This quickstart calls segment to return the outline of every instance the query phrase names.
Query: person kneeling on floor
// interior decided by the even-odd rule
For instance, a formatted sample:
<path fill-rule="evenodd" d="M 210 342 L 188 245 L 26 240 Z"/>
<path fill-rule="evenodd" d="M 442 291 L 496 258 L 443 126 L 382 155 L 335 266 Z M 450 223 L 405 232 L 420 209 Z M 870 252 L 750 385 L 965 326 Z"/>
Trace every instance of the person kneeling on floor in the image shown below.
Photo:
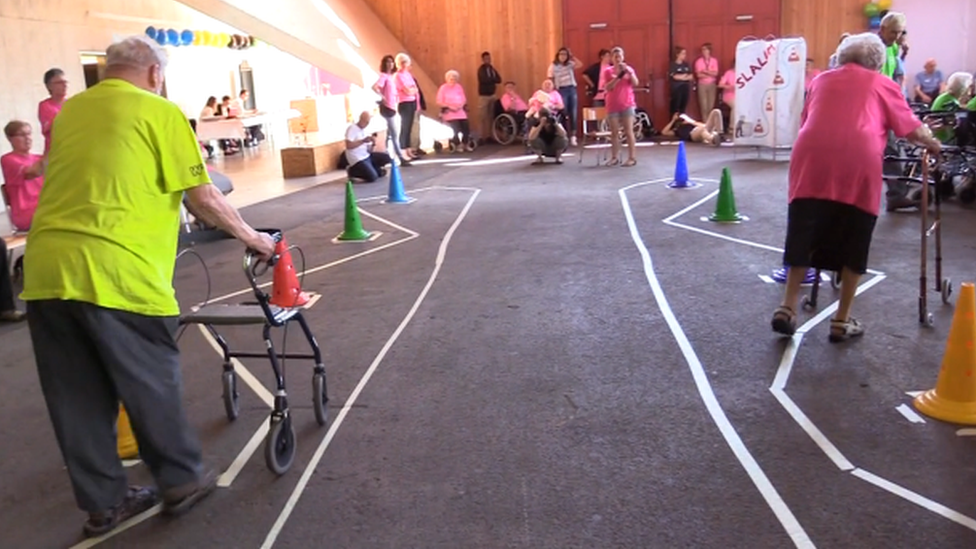
<path fill-rule="evenodd" d="M 344 155 L 348 166 L 347 171 L 350 178 L 360 179 L 366 182 L 373 182 L 386 174 L 385 166 L 392 161 L 390 155 L 384 152 L 371 151 L 375 141 L 375 136 L 367 134 L 366 130 L 372 118 L 369 112 L 364 111 L 357 122 L 348 127 L 345 137 L 345 144 L 346 148 Z"/>
<path fill-rule="evenodd" d="M 810 267 L 841 273 L 841 296 L 836 314 L 830 323 L 829 341 L 836 342 L 862 335 L 865 328 L 850 313 L 860 277 L 866 272 L 871 239 L 879 212 L 883 185 L 881 158 L 886 147 L 888 130 L 937 154 L 942 147 L 928 128 L 914 115 L 897 83 L 879 72 L 886 59 L 885 46 L 876 34 L 866 33 L 845 38 L 837 50 L 838 68 L 823 73 L 812 81 L 806 104 L 801 115 L 801 126 L 793 148 L 789 170 L 788 220 L 783 263 L 789 266 L 784 298 L 771 317 L 772 330 L 791 337 L 797 330 L 796 309 L 800 287 Z"/>
<path fill-rule="evenodd" d="M 552 115 L 548 109 L 543 108 L 539 111 L 538 116 L 529 132 L 529 146 L 538 156 L 535 164 L 544 163 L 544 157 L 555 158 L 558 165 L 562 163 L 560 156 L 566 151 L 568 144 L 567 134 L 565 129 Z"/>

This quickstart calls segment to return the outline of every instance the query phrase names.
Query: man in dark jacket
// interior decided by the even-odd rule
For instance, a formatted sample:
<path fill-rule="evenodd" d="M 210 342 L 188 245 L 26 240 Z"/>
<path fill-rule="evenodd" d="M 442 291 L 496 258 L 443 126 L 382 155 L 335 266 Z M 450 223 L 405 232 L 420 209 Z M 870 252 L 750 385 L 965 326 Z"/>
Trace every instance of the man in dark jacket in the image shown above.
<path fill-rule="evenodd" d="M 501 84 L 502 80 L 500 75 L 491 64 L 491 54 L 487 51 L 482 53 L 482 64 L 479 68 L 477 74 L 478 78 L 479 112 L 481 139 L 482 142 L 486 141 L 491 134 L 491 130 L 494 116 L 494 108 L 495 96 L 497 85 Z"/>

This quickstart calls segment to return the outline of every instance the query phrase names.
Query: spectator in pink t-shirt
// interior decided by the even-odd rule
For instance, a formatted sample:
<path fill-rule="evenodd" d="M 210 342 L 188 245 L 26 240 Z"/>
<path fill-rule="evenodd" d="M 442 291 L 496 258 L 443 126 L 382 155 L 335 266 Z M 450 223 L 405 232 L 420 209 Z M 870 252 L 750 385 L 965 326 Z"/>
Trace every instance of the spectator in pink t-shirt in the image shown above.
<path fill-rule="evenodd" d="M 394 74 L 396 69 L 395 58 L 391 55 L 387 55 L 382 58 L 380 65 L 379 78 L 371 89 L 380 96 L 379 107 L 380 114 L 387 121 L 387 139 L 400 161 L 400 166 L 409 166 L 412 158 L 408 151 L 401 148 L 397 130 L 399 99 Z"/>
<path fill-rule="evenodd" d="M 450 70 L 445 73 L 445 83 L 439 87 L 436 97 L 436 102 L 440 109 L 441 120 L 449 125 L 455 131 L 451 141 L 457 147 L 463 142 L 470 140 L 470 126 L 467 111 L 467 100 L 463 87 L 459 82 L 459 73 L 455 70 Z"/>
<path fill-rule="evenodd" d="M 635 70 L 624 62 L 624 50 L 620 47 L 616 47 L 611 50 L 611 64 L 604 68 L 603 76 L 606 82 L 606 96 L 605 101 L 607 116 L 610 125 L 611 141 L 611 157 L 607 164 L 609 166 L 619 165 L 620 133 L 621 125 L 626 134 L 628 149 L 628 160 L 622 164 L 627 167 L 636 165 L 636 141 L 634 131 L 634 120 L 636 113 L 636 101 L 633 88 L 639 83 Z"/>
<path fill-rule="evenodd" d="M 414 78 L 410 72 L 412 62 L 410 57 L 405 53 L 399 53 L 394 57 L 397 69 L 393 76 L 396 87 L 398 99 L 398 111 L 401 117 L 400 140 L 400 148 L 405 151 L 411 149 L 412 134 L 415 120 L 419 105 L 419 88 Z"/>
<path fill-rule="evenodd" d="M 547 79 L 542 82 L 541 88 L 534 93 L 530 98 L 529 103 L 529 108 L 527 112 L 527 117 L 536 117 L 540 110 L 544 108 L 549 110 L 555 117 L 564 107 L 563 99 L 551 80 Z"/>
<path fill-rule="evenodd" d="M 697 82 L 697 90 L 701 115 L 703 118 L 707 116 L 715 106 L 717 95 L 717 87 L 716 85 L 719 73 L 719 66 L 717 58 L 712 56 L 712 44 L 706 43 L 701 46 L 701 56 L 694 63 L 694 71 Z"/>
<path fill-rule="evenodd" d="M 511 81 L 505 83 L 504 92 L 500 99 L 502 109 L 506 112 L 514 114 L 524 114 L 528 109 L 528 105 L 520 95 L 516 92 L 516 84 Z"/>
<path fill-rule="evenodd" d="M 735 99 L 736 81 L 735 58 L 733 58 L 731 67 L 724 73 L 717 86 L 721 91 L 721 100 L 728 108 L 729 113 L 728 118 L 724 125 L 727 132 L 733 127 L 735 118 Z"/>
<path fill-rule="evenodd" d="M 31 126 L 26 122 L 15 120 L 4 126 L 4 132 L 13 150 L 0 158 L 0 167 L 2 171 L 4 182 L 3 195 L 10 208 L 10 220 L 16 230 L 24 232 L 29 230 L 43 184 L 44 156 L 30 153 L 32 145 Z"/>
<path fill-rule="evenodd" d="M 40 130 L 45 139 L 44 155 L 49 152 L 51 143 L 51 131 L 55 117 L 59 114 L 67 94 L 67 85 L 68 83 L 62 70 L 57 68 L 53 68 L 44 73 L 44 83 L 51 96 L 38 104 L 38 116 L 40 124 Z"/>
<path fill-rule="evenodd" d="M 788 225 L 783 259 L 789 270 L 783 301 L 773 314 L 772 329 L 780 334 L 793 335 L 796 330 L 796 307 L 799 290 L 808 269 L 812 267 L 841 273 L 841 296 L 837 313 L 831 321 L 829 340 L 835 342 L 862 335 L 865 329 L 850 313 L 860 276 L 866 271 L 871 238 L 880 207 L 883 184 L 881 159 L 886 148 L 888 131 L 923 146 L 933 153 L 938 153 L 941 145 L 911 111 L 898 85 L 880 72 L 886 57 L 885 45 L 875 33 L 866 33 L 846 38 L 837 51 L 839 68 L 821 74 L 813 81 L 801 118 L 801 127 L 793 148 L 789 170 Z"/>

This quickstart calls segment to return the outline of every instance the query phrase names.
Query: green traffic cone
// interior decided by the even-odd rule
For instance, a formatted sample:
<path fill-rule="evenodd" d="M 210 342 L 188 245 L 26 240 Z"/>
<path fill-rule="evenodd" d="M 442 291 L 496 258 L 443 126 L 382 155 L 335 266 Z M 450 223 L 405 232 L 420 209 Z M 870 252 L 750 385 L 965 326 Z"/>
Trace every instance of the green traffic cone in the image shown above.
<path fill-rule="evenodd" d="M 344 230 L 337 238 L 337 240 L 344 241 L 356 241 L 367 240 L 372 236 L 370 232 L 364 230 L 358 210 L 351 180 L 346 184 L 345 215 Z"/>
<path fill-rule="evenodd" d="M 723 169 L 718 198 L 715 212 L 709 217 L 709 221 L 718 222 L 738 222 L 746 219 L 738 213 L 736 209 L 735 200 L 732 185 L 730 172 L 728 168 Z"/>

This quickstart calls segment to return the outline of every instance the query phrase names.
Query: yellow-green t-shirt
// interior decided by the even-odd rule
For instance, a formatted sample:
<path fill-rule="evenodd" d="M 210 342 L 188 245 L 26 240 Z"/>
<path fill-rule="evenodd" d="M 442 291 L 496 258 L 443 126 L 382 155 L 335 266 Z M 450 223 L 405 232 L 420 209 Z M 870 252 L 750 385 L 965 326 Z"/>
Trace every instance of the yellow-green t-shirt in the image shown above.
<path fill-rule="evenodd" d="M 966 109 L 970 111 L 976 111 L 976 97 L 974 97 L 966 104 Z"/>
<path fill-rule="evenodd" d="M 929 109 L 934 112 L 952 111 L 959 108 L 959 104 L 955 97 L 946 92 L 936 97 Z M 948 143 L 955 135 L 953 128 L 949 127 L 937 129 L 933 134 L 941 143 Z"/>
<path fill-rule="evenodd" d="M 149 316 L 174 316 L 180 314 L 172 282 L 179 235 L 179 211 L 183 190 L 211 182 L 195 135 L 184 114 L 173 102 L 119 79 L 107 79 L 66 101 L 52 128 L 52 143 L 43 186 L 25 250 L 23 300 L 73 300 Z"/>

